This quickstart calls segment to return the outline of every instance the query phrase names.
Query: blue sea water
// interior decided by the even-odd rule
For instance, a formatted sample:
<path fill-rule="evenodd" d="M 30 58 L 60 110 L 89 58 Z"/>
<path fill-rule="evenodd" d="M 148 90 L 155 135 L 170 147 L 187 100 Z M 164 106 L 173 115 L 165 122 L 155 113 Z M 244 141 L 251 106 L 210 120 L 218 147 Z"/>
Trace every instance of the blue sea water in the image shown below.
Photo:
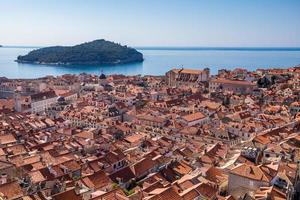
<path fill-rule="evenodd" d="M 294 66 L 300 64 L 300 48 L 203 48 L 158 48 L 160 47 L 136 48 L 143 53 L 145 60 L 143 63 L 139 63 L 110 66 L 106 65 L 102 66 L 83 66 L 85 65 L 75 66 L 42 65 L 34 64 L 21 64 L 14 61 L 18 55 L 24 55 L 36 48 L 32 47 L 0 47 L 0 76 L 10 78 L 36 78 L 49 75 L 78 74 L 84 72 L 88 73 L 99 74 L 102 72 L 106 74 L 116 74 L 135 75 L 139 74 L 144 75 L 162 75 L 169 70 L 173 68 L 183 68 L 202 69 L 208 67 L 210 68 L 212 74 L 216 74 L 219 68 L 233 69 L 237 67 L 241 67 L 250 70 L 254 70 L 258 68 L 277 68 L 281 67 L 285 68 Z"/>

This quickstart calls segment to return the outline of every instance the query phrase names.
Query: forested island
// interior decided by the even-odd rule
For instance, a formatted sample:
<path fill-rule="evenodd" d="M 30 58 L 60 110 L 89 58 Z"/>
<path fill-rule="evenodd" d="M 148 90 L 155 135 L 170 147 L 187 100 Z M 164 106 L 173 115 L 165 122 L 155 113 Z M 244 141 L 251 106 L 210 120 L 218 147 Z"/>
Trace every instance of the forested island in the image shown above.
<path fill-rule="evenodd" d="M 143 61 L 143 54 L 139 52 L 135 49 L 102 39 L 98 40 L 73 46 L 57 46 L 41 48 L 30 52 L 26 55 L 22 56 L 18 56 L 16 61 L 20 63 L 26 63 L 49 64 L 76 64 L 80 65 L 111 64 L 109 65 L 118 64 L 123 64 Z"/>

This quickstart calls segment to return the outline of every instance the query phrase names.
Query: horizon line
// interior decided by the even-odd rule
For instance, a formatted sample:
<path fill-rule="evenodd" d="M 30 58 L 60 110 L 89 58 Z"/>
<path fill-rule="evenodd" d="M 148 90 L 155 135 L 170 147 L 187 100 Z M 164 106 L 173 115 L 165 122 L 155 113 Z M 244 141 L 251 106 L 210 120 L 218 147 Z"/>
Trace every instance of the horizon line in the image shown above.
<path fill-rule="evenodd" d="M 300 47 L 277 46 L 276 47 L 264 46 L 253 46 L 249 47 L 233 46 L 133 46 L 131 47 L 136 49 L 143 50 L 252 50 L 279 51 L 300 51 Z M 38 48 L 51 47 L 49 46 L 29 45 L 2 45 L 1 48 Z M 61 46 L 59 45 L 54 45 L 57 46 Z M 125 45 L 129 47 L 131 46 Z"/>

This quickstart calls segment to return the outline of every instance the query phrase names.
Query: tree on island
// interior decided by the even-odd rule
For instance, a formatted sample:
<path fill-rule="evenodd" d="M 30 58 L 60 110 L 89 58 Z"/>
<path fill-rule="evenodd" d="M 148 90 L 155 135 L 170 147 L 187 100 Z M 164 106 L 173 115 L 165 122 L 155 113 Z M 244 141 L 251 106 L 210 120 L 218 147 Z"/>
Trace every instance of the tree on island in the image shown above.
<path fill-rule="evenodd" d="M 111 64 L 120 64 L 136 62 L 143 62 L 143 54 L 132 48 L 125 46 L 112 42 L 101 39 L 90 42 L 85 43 L 78 45 L 68 47 L 64 46 L 56 46 L 43 48 L 31 51 L 27 55 L 23 56 L 18 56 L 17 62 L 26 63 L 51 64 L 82 64 L 86 65 Z"/>

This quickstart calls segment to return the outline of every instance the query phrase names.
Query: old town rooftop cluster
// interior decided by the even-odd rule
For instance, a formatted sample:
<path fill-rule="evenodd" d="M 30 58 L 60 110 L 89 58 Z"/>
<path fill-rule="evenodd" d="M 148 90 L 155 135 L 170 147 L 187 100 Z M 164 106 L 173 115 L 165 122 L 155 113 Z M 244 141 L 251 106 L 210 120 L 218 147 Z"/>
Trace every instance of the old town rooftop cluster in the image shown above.
<path fill-rule="evenodd" d="M 221 200 L 269 200 L 300 199 L 300 137 L 299 133 L 300 127 L 300 67 L 294 67 L 286 69 L 259 69 L 252 72 L 239 68 L 232 70 L 219 70 L 218 75 L 211 75 L 210 70 L 172 69 L 163 76 L 92 75 L 88 74 L 53 76 L 29 80 L 0 78 L 0 199 L 45 200 L 136 200 L 140 199 L 151 200 L 167 199 L 172 200 L 194 200 L 198 199 Z"/>

